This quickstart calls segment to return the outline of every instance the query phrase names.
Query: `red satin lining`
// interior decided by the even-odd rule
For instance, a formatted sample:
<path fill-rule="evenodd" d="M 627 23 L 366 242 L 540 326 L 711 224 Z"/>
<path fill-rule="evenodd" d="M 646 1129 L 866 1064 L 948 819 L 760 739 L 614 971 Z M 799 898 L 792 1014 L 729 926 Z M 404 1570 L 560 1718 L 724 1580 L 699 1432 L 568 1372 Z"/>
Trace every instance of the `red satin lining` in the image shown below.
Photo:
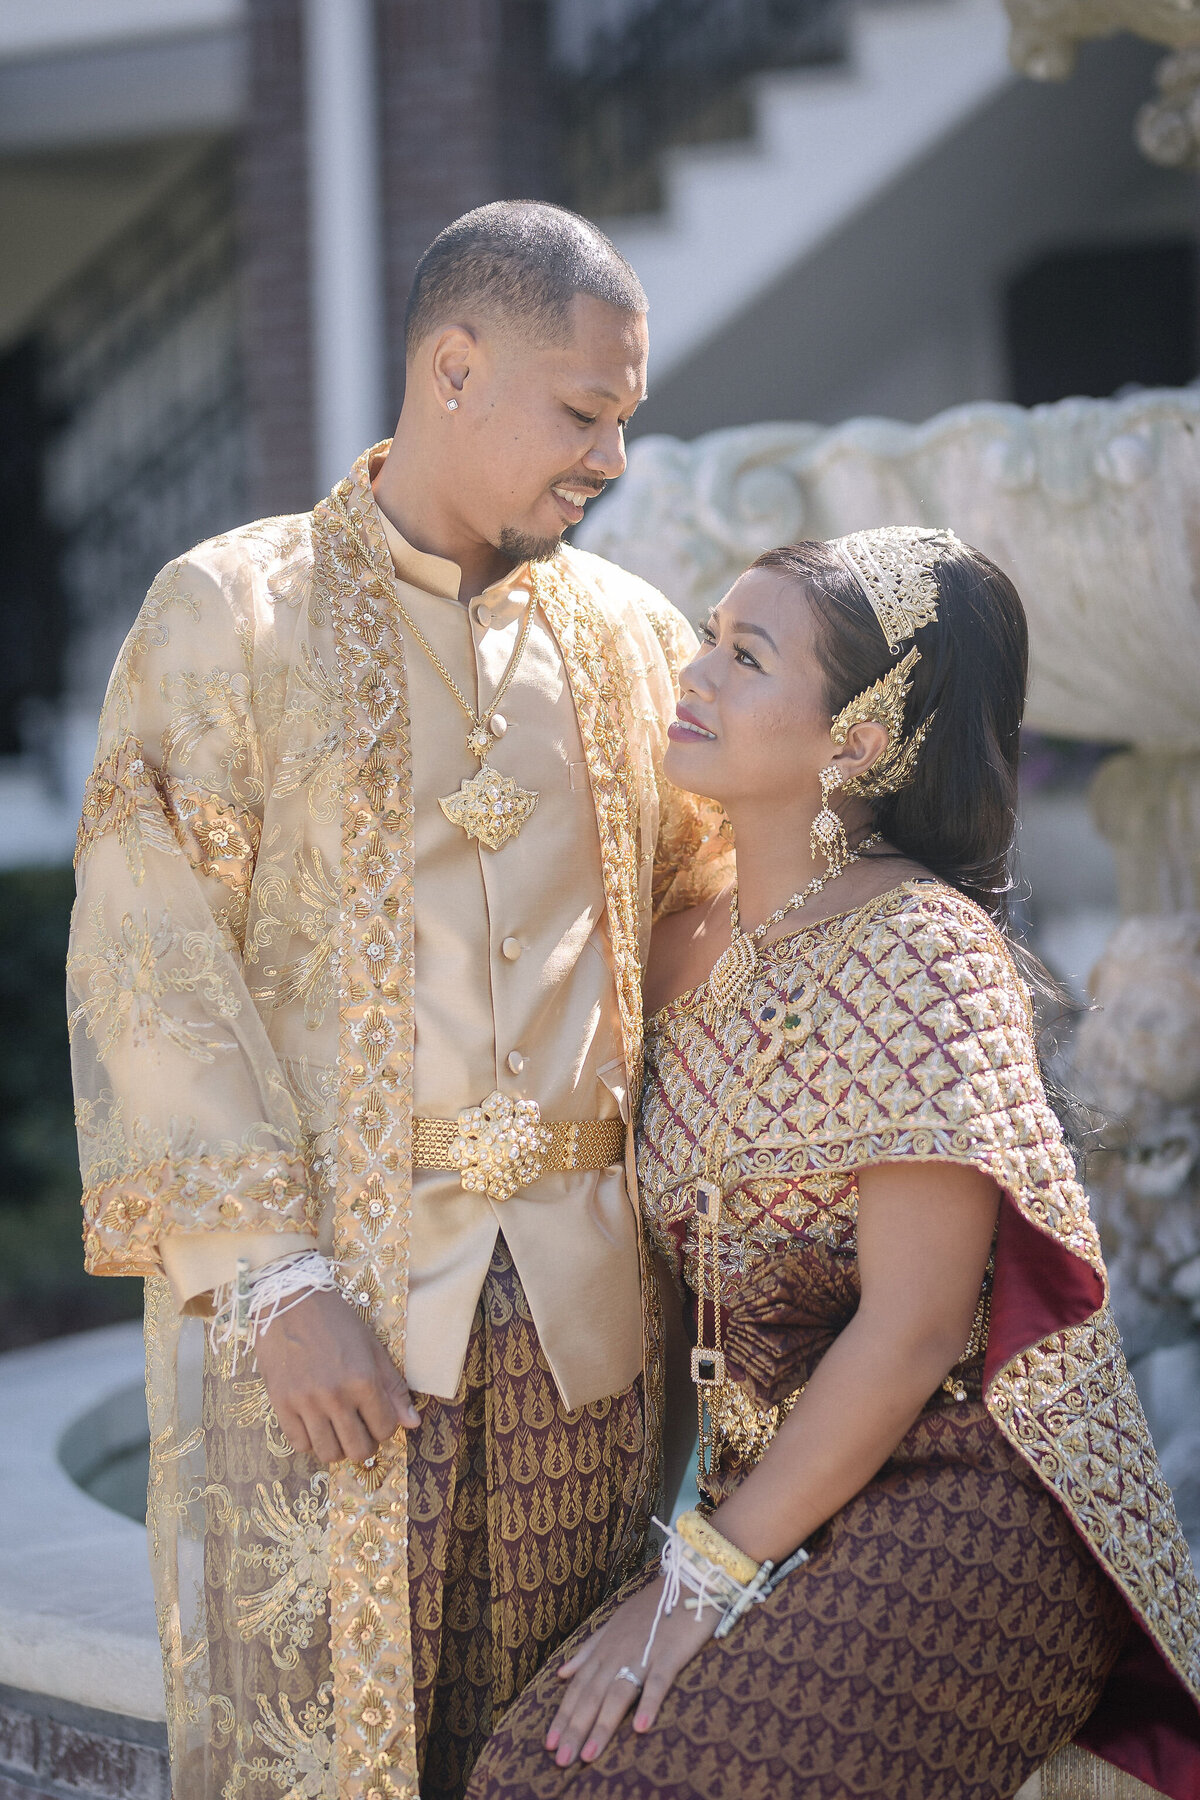
<path fill-rule="evenodd" d="M 1145 1631 L 1132 1617 L 1130 1634 L 1096 1708 L 1075 1739 L 1078 1744 L 1174 1800 L 1197 1800 L 1200 1795 L 1200 1713 Z"/>
<path fill-rule="evenodd" d="M 1096 1708 L 1074 1741 L 1174 1800 L 1200 1800 L 1200 1711 L 1136 1618 L 1131 1613 L 1129 1635 Z M 1103 1282 L 1088 1264 L 1032 1225 L 1005 1193 L 999 1215 L 989 1341 L 985 1359 L 985 1386 L 1008 1360 L 1044 1338 L 1091 1317 L 1104 1302 Z"/>
<path fill-rule="evenodd" d="M 1005 1193 L 999 1213 L 989 1339 L 985 1362 L 985 1386 L 1008 1360 L 1057 1331 L 1087 1320 L 1102 1306 L 1104 1295 L 1101 1278 L 1088 1264 L 1031 1224 Z"/>

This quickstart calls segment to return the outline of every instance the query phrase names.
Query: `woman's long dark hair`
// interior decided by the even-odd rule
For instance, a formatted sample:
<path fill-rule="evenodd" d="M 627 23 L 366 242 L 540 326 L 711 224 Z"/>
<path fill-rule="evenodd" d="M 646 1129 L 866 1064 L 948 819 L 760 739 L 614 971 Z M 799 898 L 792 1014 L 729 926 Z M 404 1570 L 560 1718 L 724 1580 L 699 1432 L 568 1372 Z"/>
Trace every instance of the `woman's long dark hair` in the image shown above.
<path fill-rule="evenodd" d="M 1094 1131 L 1094 1119 L 1057 1077 L 1055 1028 L 1073 1006 L 1069 996 L 1028 946 L 1011 940 L 1008 898 L 1012 888 L 1011 864 L 1017 821 L 1020 733 L 1028 675 L 1028 632 L 1023 606 L 1013 583 L 986 555 L 955 540 L 936 564 L 937 620 L 917 629 L 913 640 L 920 652 L 905 710 L 905 736 L 933 717 L 911 780 L 900 792 L 873 802 L 876 826 L 895 852 L 917 863 L 982 907 L 1006 935 L 1020 974 L 1031 990 L 1040 1017 L 1039 1056 L 1047 1096 L 1075 1153 Z M 810 540 L 764 552 L 751 567 L 778 571 L 801 582 L 817 617 L 816 650 L 825 678 L 825 700 L 832 717 L 896 663 L 871 604 L 853 572 L 826 543 Z"/>
<path fill-rule="evenodd" d="M 932 718 L 912 779 L 901 791 L 874 802 L 876 826 L 893 848 L 982 906 L 1002 928 L 1007 928 L 1011 856 L 1017 820 L 1019 738 L 1028 672 L 1028 636 L 1023 606 L 1011 581 L 987 556 L 954 541 L 937 563 L 938 619 L 918 629 L 913 640 L 920 652 L 906 706 L 905 736 Z M 823 542 L 806 541 L 764 552 L 751 567 L 776 570 L 803 583 L 817 618 L 816 649 L 825 677 L 825 699 L 832 717 L 895 663 L 868 598 L 850 568 Z"/>

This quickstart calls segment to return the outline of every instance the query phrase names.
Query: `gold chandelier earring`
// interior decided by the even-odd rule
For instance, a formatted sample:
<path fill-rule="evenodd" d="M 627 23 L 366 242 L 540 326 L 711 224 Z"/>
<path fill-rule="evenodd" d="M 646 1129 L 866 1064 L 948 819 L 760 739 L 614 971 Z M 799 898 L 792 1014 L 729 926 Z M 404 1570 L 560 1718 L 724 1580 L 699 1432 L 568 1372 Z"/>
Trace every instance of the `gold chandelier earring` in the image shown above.
<path fill-rule="evenodd" d="M 850 857 L 850 847 L 843 822 L 830 803 L 830 795 L 842 786 L 843 778 L 838 768 L 831 764 L 821 771 L 819 777 L 822 799 L 822 804 L 814 819 L 810 832 L 810 853 L 814 860 L 823 855 L 829 863 L 829 879 L 837 875 L 846 865 Z"/>

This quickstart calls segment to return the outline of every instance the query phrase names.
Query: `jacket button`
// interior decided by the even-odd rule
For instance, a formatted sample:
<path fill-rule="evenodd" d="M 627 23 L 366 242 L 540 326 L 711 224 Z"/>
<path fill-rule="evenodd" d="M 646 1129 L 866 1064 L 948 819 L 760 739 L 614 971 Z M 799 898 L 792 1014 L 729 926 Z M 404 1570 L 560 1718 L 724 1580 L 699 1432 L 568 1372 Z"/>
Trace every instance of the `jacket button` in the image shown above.
<path fill-rule="evenodd" d="M 509 936 L 503 940 L 501 947 L 502 957 L 513 963 L 521 957 L 523 946 L 517 937 Z"/>
<path fill-rule="evenodd" d="M 507 1066 L 514 1075 L 520 1075 L 525 1065 L 525 1058 L 520 1052 L 514 1050 L 507 1056 Z"/>

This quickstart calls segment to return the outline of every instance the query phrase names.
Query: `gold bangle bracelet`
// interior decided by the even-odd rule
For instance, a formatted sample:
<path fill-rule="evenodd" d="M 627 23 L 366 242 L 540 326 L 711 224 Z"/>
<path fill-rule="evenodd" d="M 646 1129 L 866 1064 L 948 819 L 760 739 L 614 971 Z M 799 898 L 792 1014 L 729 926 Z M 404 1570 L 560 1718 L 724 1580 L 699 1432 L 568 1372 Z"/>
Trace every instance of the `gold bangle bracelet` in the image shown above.
<path fill-rule="evenodd" d="M 675 1522 L 675 1527 L 683 1541 L 744 1587 L 749 1585 L 758 1573 L 761 1565 L 720 1533 L 714 1525 L 694 1509 L 682 1513 Z"/>

